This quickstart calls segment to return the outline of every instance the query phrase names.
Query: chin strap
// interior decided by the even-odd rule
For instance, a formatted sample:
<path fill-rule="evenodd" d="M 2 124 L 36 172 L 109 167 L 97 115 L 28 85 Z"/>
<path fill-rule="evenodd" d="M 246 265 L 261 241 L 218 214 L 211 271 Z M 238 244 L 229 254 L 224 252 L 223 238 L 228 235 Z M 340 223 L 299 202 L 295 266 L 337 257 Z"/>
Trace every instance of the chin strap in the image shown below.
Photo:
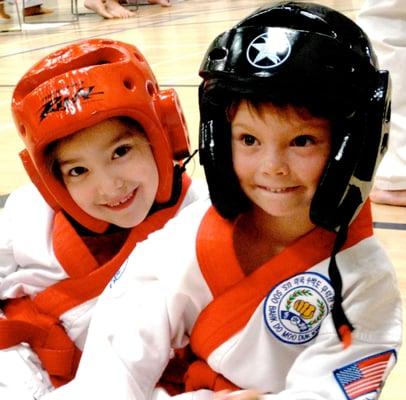
<path fill-rule="evenodd" d="M 197 153 L 198 151 L 198 149 L 197 149 L 195 150 L 194 150 L 192 154 L 188 157 L 186 159 L 183 163 L 180 169 L 181 169 L 181 173 L 182 172 L 186 171 L 186 166 Z"/>
<path fill-rule="evenodd" d="M 336 256 L 347 239 L 348 227 L 346 224 L 341 226 L 337 234 L 330 260 L 329 267 L 328 269 L 334 291 L 334 303 L 332 311 L 332 316 L 335 328 L 340 340 L 343 344 L 344 348 L 350 347 L 352 340 L 352 331 L 355 329 L 346 316 L 342 306 L 342 279 L 336 261 Z"/>
<path fill-rule="evenodd" d="M 171 198 L 167 202 L 158 204 L 156 203 L 151 207 L 150 214 L 156 213 L 154 212 L 170 207 L 176 204 L 181 194 L 182 188 L 182 175 L 186 170 L 186 166 L 189 162 L 195 155 L 199 150 L 195 150 L 182 164 L 176 164 L 174 167 L 174 176 L 173 180 L 172 193 Z"/>

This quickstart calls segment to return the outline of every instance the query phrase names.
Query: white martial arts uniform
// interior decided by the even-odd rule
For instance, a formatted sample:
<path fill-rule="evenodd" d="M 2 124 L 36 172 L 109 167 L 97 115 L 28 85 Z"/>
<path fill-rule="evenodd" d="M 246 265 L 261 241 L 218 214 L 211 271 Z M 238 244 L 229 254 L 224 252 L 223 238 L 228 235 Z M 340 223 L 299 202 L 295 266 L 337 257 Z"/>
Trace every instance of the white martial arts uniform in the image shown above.
<path fill-rule="evenodd" d="M 392 102 L 391 125 L 389 147 L 377 171 L 375 182 L 376 188 L 383 190 L 406 190 L 406 77 L 405 73 L 406 57 L 406 2 L 402 0 L 365 0 L 356 21 L 365 31 L 369 37 L 377 54 L 380 68 L 389 70 L 392 78 Z"/>
<path fill-rule="evenodd" d="M 98 399 L 142 400 L 167 398 L 163 390 L 153 390 L 170 356 L 170 348 L 184 347 L 189 341 L 193 349 L 217 374 L 241 388 L 253 388 L 265 393 L 264 398 L 283 400 L 319 400 L 374 399 L 396 361 L 402 337 L 401 301 L 394 270 L 386 254 L 373 235 L 369 204 L 365 207 L 352 225 L 346 245 L 337 256 L 337 263 L 343 278 L 343 308 L 355 327 L 352 345 L 344 350 L 337 336 L 330 314 L 333 292 L 327 272 L 334 234 L 318 227 L 246 277 L 240 268 L 232 246 L 233 225 L 217 216 L 208 202 L 199 201 L 183 210 L 161 230 L 153 234 L 136 248 L 102 295 L 94 311 L 87 341 L 76 378 L 68 384 L 45 396 L 45 400 Z M 179 395 L 179 399 L 211 399 L 214 393 L 197 384 L 194 392 Z M 204 240 L 195 241 L 205 224 L 200 223 L 208 210 L 222 223 L 205 230 Z M 310 313 L 299 309 L 307 305 L 313 307 Z M 206 243 L 203 251 L 199 250 L 201 242 Z"/>
<path fill-rule="evenodd" d="M 35 298 L 46 289 L 68 277 L 67 273 L 56 256 L 51 232 L 54 219 L 54 213 L 33 185 L 28 185 L 17 190 L 10 195 L 0 216 L 0 300 L 27 296 Z M 27 345 L 22 344 L 11 348 L 0 351 L 0 399 L 15 400 L 30 400 L 39 398 L 46 392 L 53 389 L 47 373 L 41 368 L 41 364 L 36 355 Z M 63 313 L 60 318 L 67 333 L 78 348 L 82 349 L 85 341 L 89 322 L 96 299 L 92 298 L 87 301 Z M 184 207 L 200 197 L 207 197 L 207 190 L 203 181 L 193 182 L 186 192 L 180 207 Z M 79 253 L 79 249 L 73 248 L 70 253 L 73 257 Z M 0 340 L 3 333 L 0 323 Z M 81 260 L 83 268 L 87 263 Z"/>

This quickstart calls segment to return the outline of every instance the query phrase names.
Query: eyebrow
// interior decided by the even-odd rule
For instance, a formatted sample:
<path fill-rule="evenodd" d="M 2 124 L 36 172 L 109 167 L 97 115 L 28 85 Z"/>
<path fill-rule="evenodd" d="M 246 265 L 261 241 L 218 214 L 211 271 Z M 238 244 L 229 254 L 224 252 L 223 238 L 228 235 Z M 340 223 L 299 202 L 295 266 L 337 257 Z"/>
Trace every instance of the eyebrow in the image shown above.
<path fill-rule="evenodd" d="M 60 158 L 59 158 L 57 158 L 57 162 L 60 168 L 66 165 L 78 163 L 78 162 L 82 160 L 79 159 L 72 158 L 74 159 L 61 160 Z"/>
<path fill-rule="evenodd" d="M 122 140 L 136 135 L 137 134 L 133 132 L 129 129 L 124 130 L 126 131 L 121 132 L 115 136 L 107 143 L 106 148 L 108 148 L 112 146 L 116 143 Z"/>
<path fill-rule="evenodd" d="M 142 135 L 142 132 L 137 130 L 137 132 L 132 131 L 129 129 L 124 130 L 126 131 L 121 132 L 112 138 L 111 139 L 104 147 L 107 149 L 111 147 L 116 143 L 127 138 L 137 135 L 138 133 Z M 65 165 L 74 164 L 82 161 L 82 159 L 78 158 L 74 158 L 66 159 L 64 160 L 58 157 L 56 157 L 59 167 L 61 167 Z"/>
<path fill-rule="evenodd" d="M 235 123 L 233 121 L 232 125 L 234 129 L 236 128 L 240 128 L 244 129 L 249 130 L 252 128 L 252 125 L 249 124 L 244 121 L 240 121 Z"/>

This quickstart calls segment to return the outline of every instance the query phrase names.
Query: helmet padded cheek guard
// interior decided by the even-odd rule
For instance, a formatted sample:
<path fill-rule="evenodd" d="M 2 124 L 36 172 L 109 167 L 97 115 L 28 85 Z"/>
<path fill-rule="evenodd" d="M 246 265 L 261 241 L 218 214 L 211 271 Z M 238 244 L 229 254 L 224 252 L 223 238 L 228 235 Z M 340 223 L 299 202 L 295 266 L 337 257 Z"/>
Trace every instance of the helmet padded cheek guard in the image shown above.
<path fill-rule="evenodd" d="M 225 134 L 221 139 L 225 139 L 231 135 L 225 132 L 229 131 L 227 124 L 222 124 L 217 120 L 215 121 L 211 120 L 206 123 L 202 123 L 200 127 L 200 138 L 199 149 L 200 163 L 203 165 L 206 179 L 210 183 L 209 186 L 210 197 L 213 205 L 223 217 L 233 220 L 240 213 L 248 209 L 250 203 L 241 190 L 239 184 L 238 179 L 233 169 L 228 166 L 232 163 L 231 147 L 230 143 L 225 140 L 213 140 L 213 132 L 218 129 L 222 129 Z M 215 152 L 212 146 L 215 142 L 216 148 Z"/>
<path fill-rule="evenodd" d="M 162 124 L 167 128 L 169 141 L 172 152 L 172 158 L 175 160 L 181 160 L 187 158 L 190 154 L 190 144 L 188 135 L 186 134 L 186 121 L 177 95 L 174 89 L 167 89 L 161 91 L 159 94 L 160 101 L 159 102 L 161 110 L 162 120 Z"/>
<path fill-rule="evenodd" d="M 383 156 L 387 150 L 390 124 L 390 110 L 391 106 L 390 97 L 391 89 L 389 73 L 385 71 L 377 71 L 375 81 L 371 88 L 366 110 L 364 112 L 364 118 L 360 118 L 360 125 L 351 129 L 345 134 L 340 142 L 339 147 L 334 149 L 327 164 L 311 203 L 310 216 L 313 222 L 327 229 L 336 230 L 342 225 L 351 223 L 367 199 L 371 190 L 376 170 Z M 356 129 L 363 131 L 365 135 L 357 135 Z"/>
<path fill-rule="evenodd" d="M 161 91 L 153 73 L 143 56 L 136 47 L 122 42 L 103 39 L 90 39 L 67 46 L 45 57 L 32 67 L 19 81 L 14 91 L 12 101 L 12 111 L 15 122 L 26 149 L 21 154 L 22 161 L 31 178 L 50 205 L 57 210 L 62 209 L 83 226 L 95 232 L 104 232 L 107 228 L 109 223 L 93 218 L 77 206 L 62 183 L 50 172 L 44 152 L 50 143 L 73 134 L 107 119 L 117 117 L 128 117 L 138 122 L 143 128 L 150 144 L 159 174 L 159 183 L 155 201 L 159 204 L 164 204 L 172 199 L 174 176 L 174 163 L 181 160 L 189 154 L 189 140 L 184 116 L 175 91 L 171 89 Z"/>

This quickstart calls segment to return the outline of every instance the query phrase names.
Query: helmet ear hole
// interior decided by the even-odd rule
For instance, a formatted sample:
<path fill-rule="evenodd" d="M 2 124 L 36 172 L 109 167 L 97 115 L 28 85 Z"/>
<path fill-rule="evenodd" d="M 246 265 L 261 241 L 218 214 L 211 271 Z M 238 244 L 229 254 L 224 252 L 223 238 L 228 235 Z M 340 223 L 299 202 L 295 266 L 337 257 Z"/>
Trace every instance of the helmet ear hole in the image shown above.
<path fill-rule="evenodd" d="M 380 150 L 380 154 L 383 156 L 386 151 L 387 151 L 388 147 L 389 133 L 384 133 L 382 140 L 381 148 Z"/>
<path fill-rule="evenodd" d="M 145 60 L 143 56 L 139 53 L 137 52 L 135 52 L 133 53 L 136 59 L 141 62 L 145 62 Z"/>
<path fill-rule="evenodd" d="M 130 78 L 125 78 L 127 79 L 124 79 L 123 83 L 124 87 L 131 91 L 134 90 L 135 86 L 135 85 L 134 81 Z"/>
<path fill-rule="evenodd" d="M 164 124 L 168 134 L 168 138 L 170 142 L 172 152 L 174 160 L 182 160 L 190 155 L 190 146 L 186 122 L 176 93 L 173 89 L 170 89 L 159 92 L 159 103 Z"/>
<path fill-rule="evenodd" d="M 21 124 L 19 126 L 19 130 L 22 137 L 25 137 L 26 135 L 26 129 L 25 125 Z"/>
<path fill-rule="evenodd" d="M 389 123 L 391 119 L 391 101 L 389 101 L 385 114 L 384 121 L 385 119 L 385 123 Z"/>
<path fill-rule="evenodd" d="M 388 150 L 390 119 L 391 121 L 391 102 L 389 99 L 387 106 L 383 120 L 384 120 L 383 127 L 383 131 L 381 144 L 380 151 L 381 156 L 385 155 L 383 154 Z"/>
<path fill-rule="evenodd" d="M 156 88 L 152 81 L 147 81 L 146 86 L 147 91 L 150 96 L 153 97 L 156 92 Z"/>
<path fill-rule="evenodd" d="M 226 58 L 228 53 L 227 49 L 223 47 L 216 47 L 209 53 L 208 57 L 210 61 L 215 61 L 222 60 Z"/>

